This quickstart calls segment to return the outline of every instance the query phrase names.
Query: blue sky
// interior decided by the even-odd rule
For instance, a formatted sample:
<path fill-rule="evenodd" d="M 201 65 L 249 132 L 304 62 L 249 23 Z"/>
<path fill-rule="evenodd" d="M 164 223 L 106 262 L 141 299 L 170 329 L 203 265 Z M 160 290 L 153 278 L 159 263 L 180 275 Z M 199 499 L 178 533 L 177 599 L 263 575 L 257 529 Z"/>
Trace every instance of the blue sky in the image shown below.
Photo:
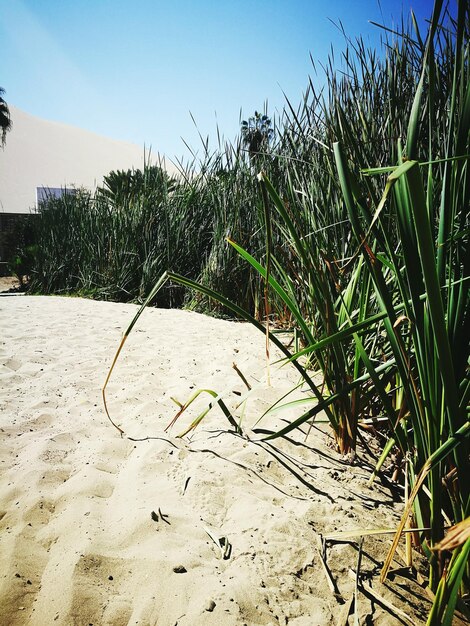
<path fill-rule="evenodd" d="M 283 107 L 285 93 L 294 104 L 298 103 L 313 72 L 309 54 L 318 62 L 325 61 L 332 44 L 337 55 L 344 46 L 343 38 L 331 21 L 341 20 L 350 37 L 361 35 L 373 45 L 378 43 L 381 31 L 367 22 L 373 20 L 392 26 L 413 8 L 420 21 L 431 15 L 433 0 L 382 0 L 380 4 L 375 0 L 339 0 L 328 2 L 316 0 L 169 0 L 127 0 L 0 0 L 0 84 L 6 91 L 6 101 L 33 115 L 73 125 L 110 137 L 149 146 L 171 157 L 187 154 L 182 138 L 197 149 L 200 144 L 190 113 L 194 116 L 201 134 L 216 139 L 216 123 L 229 140 L 238 133 L 240 108 L 244 119 L 267 102 L 270 115 Z"/>

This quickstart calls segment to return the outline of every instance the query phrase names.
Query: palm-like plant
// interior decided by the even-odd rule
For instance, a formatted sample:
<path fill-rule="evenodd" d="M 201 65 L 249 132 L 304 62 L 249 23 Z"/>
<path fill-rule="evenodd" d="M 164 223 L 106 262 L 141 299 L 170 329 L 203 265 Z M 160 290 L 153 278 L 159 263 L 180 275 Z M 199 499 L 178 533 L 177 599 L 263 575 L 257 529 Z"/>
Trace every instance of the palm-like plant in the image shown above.
<path fill-rule="evenodd" d="M 266 152 L 270 143 L 274 136 L 274 131 L 271 119 L 265 114 L 261 114 L 256 110 L 254 116 L 241 122 L 241 131 L 242 139 L 252 161 L 261 153 Z"/>
<path fill-rule="evenodd" d="M 98 195 L 102 196 L 108 200 L 113 204 L 117 204 L 130 201 L 134 198 L 144 195 L 156 199 L 162 197 L 174 188 L 175 184 L 175 179 L 170 177 L 167 172 L 158 166 L 146 165 L 143 170 L 138 169 L 134 170 L 118 170 L 112 171 L 104 177 L 103 183 L 103 187 L 98 189 Z"/>
<path fill-rule="evenodd" d="M 9 108 L 6 102 L 3 97 L 5 90 L 0 87 L 0 134 L 1 138 L 0 142 L 3 147 L 6 137 L 6 133 L 11 129 L 12 125 Z"/>

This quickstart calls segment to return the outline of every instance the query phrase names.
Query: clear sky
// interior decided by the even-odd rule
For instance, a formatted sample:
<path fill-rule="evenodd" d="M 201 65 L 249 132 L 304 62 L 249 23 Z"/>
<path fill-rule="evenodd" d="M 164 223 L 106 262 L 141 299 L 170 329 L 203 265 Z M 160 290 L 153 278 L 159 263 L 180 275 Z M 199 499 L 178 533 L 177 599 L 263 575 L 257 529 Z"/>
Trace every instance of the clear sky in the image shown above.
<path fill-rule="evenodd" d="M 342 22 L 349 37 L 361 35 L 372 44 L 378 43 L 381 31 L 367 22 L 372 20 L 392 26 L 413 8 L 421 22 L 431 15 L 433 0 L 380 0 L 313 0 L 55 0 L 0 0 L 0 84 L 6 91 L 5 101 L 33 115 L 73 125 L 110 137 L 149 146 L 171 157 L 187 154 L 182 138 L 197 149 L 200 144 L 190 113 L 194 116 L 201 134 L 216 139 L 216 124 L 229 140 L 238 133 L 240 110 L 244 119 L 268 102 L 268 113 L 272 114 L 284 105 L 284 92 L 294 104 L 298 104 L 313 72 L 309 54 L 318 62 L 325 61 L 332 44 L 337 55 L 344 46 L 343 36 L 330 20 Z"/>

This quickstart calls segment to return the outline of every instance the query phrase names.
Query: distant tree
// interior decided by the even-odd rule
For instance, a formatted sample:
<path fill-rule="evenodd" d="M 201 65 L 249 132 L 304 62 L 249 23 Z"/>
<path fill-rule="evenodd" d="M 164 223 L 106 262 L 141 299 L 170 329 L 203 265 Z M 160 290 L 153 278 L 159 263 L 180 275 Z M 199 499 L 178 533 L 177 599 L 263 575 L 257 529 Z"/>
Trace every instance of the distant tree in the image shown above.
<path fill-rule="evenodd" d="M 157 199 L 163 194 L 167 193 L 173 189 L 175 185 L 175 180 L 168 175 L 166 171 L 157 166 L 145 165 L 143 170 L 138 169 L 134 170 L 118 170 L 112 171 L 103 178 L 103 187 L 99 189 L 100 195 L 117 204 L 137 198 L 138 196 L 143 197 Z"/>
<path fill-rule="evenodd" d="M 267 152 L 271 141 L 274 135 L 274 131 L 271 120 L 266 114 L 261 114 L 255 110 L 254 116 L 241 122 L 241 129 L 242 141 L 249 153 L 250 159 L 253 161 L 260 153 Z"/>
<path fill-rule="evenodd" d="M 1 139 L 0 143 L 3 147 L 4 143 L 5 145 L 6 133 L 11 129 L 12 125 L 9 109 L 8 106 L 3 97 L 5 90 L 0 87 L 0 131 Z"/>
<path fill-rule="evenodd" d="M 103 187 L 99 189 L 100 194 L 115 202 L 120 200 L 125 197 L 129 197 L 131 193 L 134 193 L 136 189 L 134 173 L 132 170 L 114 170 L 104 177 L 103 182 Z"/>

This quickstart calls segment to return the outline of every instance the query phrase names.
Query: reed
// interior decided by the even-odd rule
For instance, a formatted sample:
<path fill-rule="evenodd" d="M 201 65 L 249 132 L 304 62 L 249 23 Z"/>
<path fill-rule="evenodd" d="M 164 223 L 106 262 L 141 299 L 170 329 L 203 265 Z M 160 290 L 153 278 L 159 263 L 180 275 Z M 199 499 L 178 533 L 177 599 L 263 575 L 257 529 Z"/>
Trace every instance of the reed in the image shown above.
<path fill-rule="evenodd" d="M 403 33 L 402 44 L 389 45 L 383 62 L 367 51 L 360 41 L 345 58 L 348 71 L 338 79 L 329 69 L 329 101 L 316 114 L 316 143 L 328 147 L 327 135 L 332 132 L 334 161 L 342 194 L 329 194 L 329 207 L 340 203 L 346 208 L 353 235 L 347 258 L 338 244 L 331 259 L 325 253 L 327 242 L 312 243 L 308 252 L 302 247 L 306 237 L 301 203 L 280 198 L 269 181 L 262 177 L 291 250 L 295 250 L 303 280 L 298 282 L 312 303 L 312 311 L 303 322 L 315 326 L 315 336 L 303 335 L 307 347 L 290 360 L 313 353 L 325 379 L 326 395 L 321 403 L 316 392 L 311 400 L 316 406 L 274 436 L 282 435 L 315 415 L 320 405 L 335 409 L 328 414 L 342 451 L 355 444 L 354 437 L 364 413 L 362 400 L 373 400 L 388 419 L 390 438 L 386 451 L 396 446 L 405 463 L 413 490 L 412 503 L 417 526 L 432 528 L 420 538 L 421 546 L 430 563 L 430 588 L 438 594 L 428 624 L 451 623 L 460 585 L 469 589 L 468 539 L 456 549 L 450 561 L 434 549 L 444 534 L 445 519 L 462 524 L 470 513 L 468 473 L 470 446 L 468 355 L 469 302 L 468 211 L 470 204 L 470 183 L 468 174 L 470 119 L 470 80 L 468 66 L 468 5 L 460 2 L 457 20 L 441 21 L 441 2 L 436 2 L 426 40 Z M 392 98 L 402 84 L 413 87 L 413 96 L 402 103 Z M 282 287 L 292 282 L 286 264 L 276 272 Z M 326 287 L 322 274 L 335 276 L 337 299 Z M 319 168 L 326 169 L 325 160 L 315 160 L 318 149 L 315 145 L 308 157 Z M 315 199 L 318 189 L 309 193 L 300 186 L 302 198 Z M 302 127 L 301 118 L 291 110 L 296 132 Z M 296 305 L 291 310 L 297 319 L 302 309 Z M 334 214 L 334 225 L 342 221 L 342 214 Z M 265 267 L 263 276 L 274 286 Z M 386 577 L 390 556 L 381 575 Z M 387 168 L 385 159 L 398 165 Z M 314 249 L 312 261 L 307 254 Z M 328 148 L 323 153 L 330 160 Z"/>

